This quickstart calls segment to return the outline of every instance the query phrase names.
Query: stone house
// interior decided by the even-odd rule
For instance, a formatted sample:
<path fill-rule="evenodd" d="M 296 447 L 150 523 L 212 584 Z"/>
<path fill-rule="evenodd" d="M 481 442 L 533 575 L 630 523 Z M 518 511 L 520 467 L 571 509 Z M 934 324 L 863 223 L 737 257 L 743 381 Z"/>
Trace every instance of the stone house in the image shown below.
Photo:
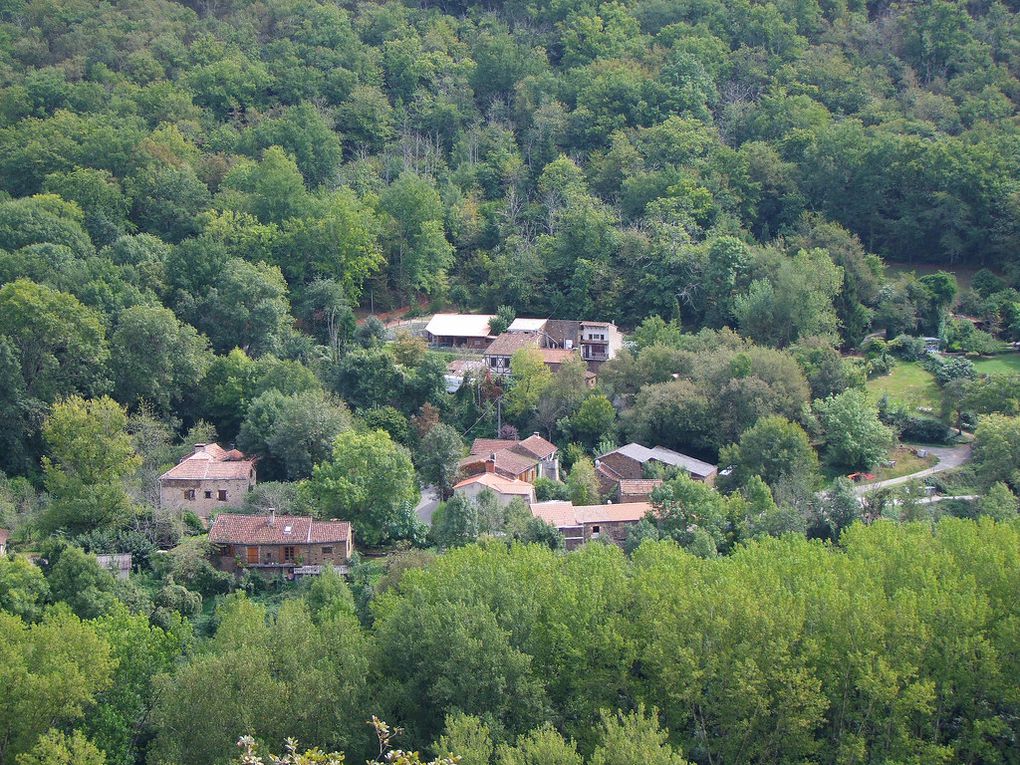
<path fill-rule="evenodd" d="M 527 505 L 535 502 L 535 490 L 532 484 L 521 480 L 508 478 L 498 475 L 494 472 L 485 472 L 460 481 L 453 487 L 454 493 L 459 494 L 473 501 L 477 501 L 478 497 L 483 491 L 488 490 L 494 494 L 499 505 L 505 508 L 514 498 L 521 498 Z"/>
<path fill-rule="evenodd" d="M 617 482 L 616 493 L 616 501 L 622 503 L 639 502 L 648 501 L 653 491 L 664 483 L 661 479 L 621 479 Z"/>
<path fill-rule="evenodd" d="M 296 572 L 312 573 L 308 570 L 330 565 L 344 572 L 353 551 L 353 534 L 350 522 L 337 520 L 319 520 L 304 516 L 277 515 L 273 512 L 268 515 L 248 515 L 221 513 L 216 516 L 211 525 L 208 538 L 214 549 L 214 564 L 223 571 L 238 573 L 249 568 L 265 575 L 282 575 L 292 579 Z"/>
<path fill-rule="evenodd" d="M 518 351 L 530 348 L 541 349 L 541 336 L 535 332 L 508 331 L 495 338 L 485 351 L 484 358 L 487 368 L 495 375 L 505 376 L 510 374 L 512 356 Z"/>
<path fill-rule="evenodd" d="M 649 448 L 637 443 L 630 443 L 598 457 L 595 462 L 596 472 L 600 482 L 600 490 L 607 494 L 617 488 L 621 479 L 639 480 L 645 478 L 645 466 L 655 463 L 682 470 L 695 480 L 713 484 L 718 471 L 717 466 L 660 446 Z"/>
<path fill-rule="evenodd" d="M 558 447 L 534 432 L 532 435 L 520 441 L 500 439 L 489 439 L 477 438 L 472 444 L 470 455 L 459 462 L 460 474 L 465 478 L 488 472 L 495 473 L 504 477 L 533 483 L 539 476 L 559 481 Z"/>
<path fill-rule="evenodd" d="M 242 506 L 246 494 L 256 483 L 255 459 L 248 457 L 236 449 L 224 450 L 217 443 L 205 444 L 195 444 L 193 452 L 159 477 L 160 503 L 161 508 L 193 512 L 206 521 L 214 512 Z"/>

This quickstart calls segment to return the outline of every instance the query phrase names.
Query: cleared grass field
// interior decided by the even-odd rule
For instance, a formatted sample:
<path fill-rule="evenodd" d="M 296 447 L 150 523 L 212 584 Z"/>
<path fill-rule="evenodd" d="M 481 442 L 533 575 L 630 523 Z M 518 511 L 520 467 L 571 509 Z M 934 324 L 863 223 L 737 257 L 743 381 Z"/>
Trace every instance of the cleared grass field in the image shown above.
<path fill-rule="evenodd" d="M 881 467 L 874 471 L 877 481 L 892 479 L 922 471 L 937 464 L 937 460 L 932 454 L 922 459 L 914 454 L 911 446 L 899 446 L 890 451 L 888 459 L 896 462 L 895 466 Z"/>
<path fill-rule="evenodd" d="M 979 374 L 1020 374 L 1020 353 L 1009 353 L 1000 355 L 985 359 L 976 360 L 974 363 L 975 368 Z"/>
<path fill-rule="evenodd" d="M 940 401 L 939 389 L 932 374 L 915 362 L 907 362 L 897 361 L 889 375 L 874 378 L 867 382 L 867 390 L 872 400 L 877 402 L 886 394 L 891 401 L 901 403 L 914 412 L 920 407 L 930 408 L 938 413 Z"/>

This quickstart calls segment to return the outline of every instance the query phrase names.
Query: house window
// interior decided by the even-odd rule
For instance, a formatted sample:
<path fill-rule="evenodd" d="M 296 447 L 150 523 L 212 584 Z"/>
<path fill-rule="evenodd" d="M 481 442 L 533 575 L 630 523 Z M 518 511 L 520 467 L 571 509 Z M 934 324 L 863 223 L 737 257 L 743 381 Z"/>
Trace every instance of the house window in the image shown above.
<path fill-rule="evenodd" d="M 322 554 L 325 555 L 331 555 L 333 552 L 333 548 L 332 546 L 328 546 L 326 547 L 322 547 Z"/>
<path fill-rule="evenodd" d="M 211 499 L 212 497 L 212 491 L 210 490 L 206 490 L 205 489 L 204 494 L 205 499 Z"/>
<path fill-rule="evenodd" d="M 218 501 L 227 501 L 227 490 L 220 489 L 217 493 L 217 497 Z"/>
<path fill-rule="evenodd" d="M 196 496 L 196 493 L 194 489 L 188 489 L 184 491 L 184 499 L 194 501 Z"/>
<path fill-rule="evenodd" d="M 292 546 L 284 546 L 284 561 L 293 561 L 295 557 L 295 548 Z"/>
<path fill-rule="evenodd" d="M 600 534 L 600 525 L 593 525 L 591 528 L 591 534 L 592 538 L 598 538 Z"/>

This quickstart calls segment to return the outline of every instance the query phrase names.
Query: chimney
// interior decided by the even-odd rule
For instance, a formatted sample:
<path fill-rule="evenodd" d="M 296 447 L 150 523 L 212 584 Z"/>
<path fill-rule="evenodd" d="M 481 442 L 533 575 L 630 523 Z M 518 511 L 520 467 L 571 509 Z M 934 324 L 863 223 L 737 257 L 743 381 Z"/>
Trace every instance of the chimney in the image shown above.
<path fill-rule="evenodd" d="M 269 508 L 270 513 L 268 525 L 271 528 L 275 527 L 275 508 Z"/>
<path fill-rule="evenodd" d="M 540 433 L 538 431 L 534 431 L 532 435 L 535 437 L 540 437 Z"/>
<path fill-rule="evenodd" d="M 488 473 L 495 473 L 495 462 L 496 456 L 493 451 L 485 463 L 485 471 Z"/>
<path fill-rule="evenodd" d="M 193 446 L 195 453 L 203 452 L 207 444 L 204 443 L 195 443 Z"/>

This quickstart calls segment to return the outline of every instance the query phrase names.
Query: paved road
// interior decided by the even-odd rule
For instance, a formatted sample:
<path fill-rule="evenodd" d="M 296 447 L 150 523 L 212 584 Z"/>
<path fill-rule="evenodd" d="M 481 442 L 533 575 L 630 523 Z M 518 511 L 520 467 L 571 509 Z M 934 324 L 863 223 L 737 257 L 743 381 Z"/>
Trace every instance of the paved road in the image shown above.
<path fill-rule="evenodd" d="M 938 460 L 937 464 L 932 467 L 912 474 L 873 483 L 855 486 L 855 491 L 859 496 L 880 489 L 899 485 L 958 467 L 968 461 L 971 455 L 971 444 L 967 444 L 955 447 L 926 447 L 931 455 L 935 456 Z"/>
<path fill-rule="evenodd" d="M 421 494 L 421 498 L 418 504 L 415 508 L 415 512 L 421 521 L 430 526 L 431 526 L 432 516 L 439 503 L 439 498 L 437 490 L 433 486 L 429 486 L 422 489 Z"/>

